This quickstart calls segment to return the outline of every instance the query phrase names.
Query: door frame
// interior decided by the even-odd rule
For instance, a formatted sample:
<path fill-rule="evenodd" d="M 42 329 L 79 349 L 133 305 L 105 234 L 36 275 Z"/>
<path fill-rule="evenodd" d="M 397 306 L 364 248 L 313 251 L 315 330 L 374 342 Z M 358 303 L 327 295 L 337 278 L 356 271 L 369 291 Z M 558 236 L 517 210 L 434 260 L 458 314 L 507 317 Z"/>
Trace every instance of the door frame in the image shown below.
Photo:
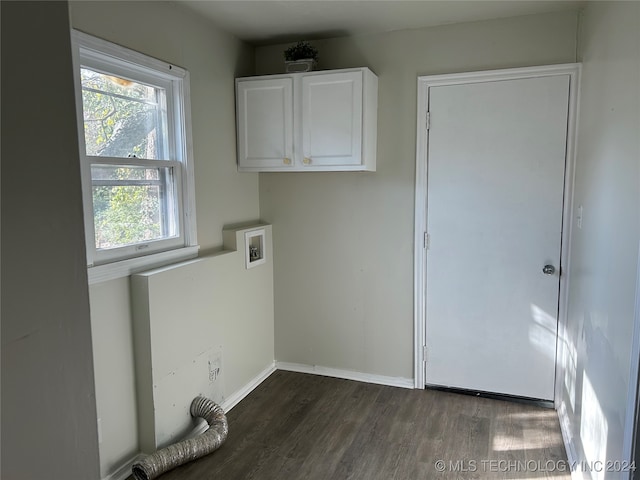
<path fill-rule="evenodd" d="M 636 465 L 640 460 L 640 421 L 640 242 L 639 244 L 638 262 L 636 280 L 633 336 L 632 335 L 631 362 L 627 400 L 626 416 L 623 428 L 622 458 L 630 462 L 636 462 Z M 633 479 L 640 478 L 640 474 L 632 471 L 628 473 L 626 478 Z"/>
<path fill-rule="evenodd" d="M 581 65 L 577 63 L 482 71 L 451 74 L 419 76 L 417 80 L 417 113 L 414 238 L 414 388 L 425 389 L 426 367 L 426 267 L 427 221 L 428 153 L 429 91 L 431 87 L 521 79 L 560 75 L 569 75 L 570 79 L 565 166 L 565 173 L 562 222 L 558 323 L 557 338 L 562 340 L 565 336 L 565 332 L 569 285 L 569 254 L 568 249 L 571 239 L 571 222 L 573 207 L 573 191 L 579 92 Z M 556 355 L 554 405 L 559 405 L 560 382 L 564 375 L 564 370 L 560 361 L 563 355 L 564 341 L 556 341 Z"/>

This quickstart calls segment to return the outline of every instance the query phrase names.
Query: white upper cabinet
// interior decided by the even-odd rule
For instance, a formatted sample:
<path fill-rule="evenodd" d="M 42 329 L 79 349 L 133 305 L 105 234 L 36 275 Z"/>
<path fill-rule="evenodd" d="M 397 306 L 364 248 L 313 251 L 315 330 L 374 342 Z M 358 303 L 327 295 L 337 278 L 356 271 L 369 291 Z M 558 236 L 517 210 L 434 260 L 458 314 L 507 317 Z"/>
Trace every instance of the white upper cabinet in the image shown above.
<path fill-rule="evenodd" d="M 238 171 L 375 171 L 376 164 L 377 116 L 377 77 L 367 68 L 351 69 L 244 78 L 236 79 L 238 154 Z"/>
<path fill-rule="evenodd" d="M 291 168 L 293 164 L 293 108 L 292 104 L 293 82 L 291 78 L 237 81 L 237 118 L 243 120 L 238 122 L 238 157 L 242 166 L 253 169 L 260 168 Z"/>
<path fill-rule="evenodd" d="M 318 75 L 307 75 L 302 77 L 302 144 L 303 164 L 308 165 L 337 166 L 362 164 L 362 76 L 361 71 Z"/>

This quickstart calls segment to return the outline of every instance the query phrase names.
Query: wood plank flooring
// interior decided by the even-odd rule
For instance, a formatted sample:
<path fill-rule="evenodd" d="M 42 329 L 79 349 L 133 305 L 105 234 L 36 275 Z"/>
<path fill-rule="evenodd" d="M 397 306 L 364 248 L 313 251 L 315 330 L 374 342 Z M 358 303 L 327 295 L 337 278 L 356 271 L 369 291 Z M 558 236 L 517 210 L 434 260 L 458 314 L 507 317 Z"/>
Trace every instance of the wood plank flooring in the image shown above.
<path fill-rule="evenodd" d="M 225 444 L 213 454 L 165 473 L 159 480 L 330 480 L 515 479 L 541 478 L 571 480 L 555 410 L 524 404 L 431 390 L 409 390 L 305 374 L 277 371 L 228 413 L 229 435 Z"/>

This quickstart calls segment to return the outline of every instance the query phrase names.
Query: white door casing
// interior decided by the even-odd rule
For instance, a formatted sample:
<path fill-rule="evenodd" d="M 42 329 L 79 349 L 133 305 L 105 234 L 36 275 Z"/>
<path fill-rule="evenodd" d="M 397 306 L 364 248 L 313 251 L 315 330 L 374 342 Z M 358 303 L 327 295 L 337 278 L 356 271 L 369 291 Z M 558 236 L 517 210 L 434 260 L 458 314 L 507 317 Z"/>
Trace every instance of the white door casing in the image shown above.
<path fill-rule="evenodd" d="M 561 242 L 570 232 L 562 230 L 563 201 L 570 185 L 573 148 L 571 133 L 574 129 L 576 65 L 562 65 L 420 78 L 416 186 L 416 223 L 415 330 L 416 388 L 429 384 L 553 400 L 556 357 L 556 335 L 560 268 Z M 554 265 L 557 274 L 549 276 L 542 274 L 544 264 Z M 429 251 L 421 247 L 427 230 L 429 234 Z M 431 129 L 426 131 L 427 110 L 430 114 Z M 570 207 L 568 201 L 564 203 L 565 214 Z M 427 354 L 426 375 L 423 367 Z"/>

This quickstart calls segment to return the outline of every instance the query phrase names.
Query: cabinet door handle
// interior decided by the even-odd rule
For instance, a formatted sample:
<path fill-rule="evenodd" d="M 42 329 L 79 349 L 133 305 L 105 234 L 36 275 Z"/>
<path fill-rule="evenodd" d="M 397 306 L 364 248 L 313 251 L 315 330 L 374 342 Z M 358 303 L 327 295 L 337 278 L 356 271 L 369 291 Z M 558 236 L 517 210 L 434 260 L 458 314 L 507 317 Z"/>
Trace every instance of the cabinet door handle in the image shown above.
<path fill-rule="evenodd" d="M 311 158 L 307 157 L 304 157 L 303 159 L 303 163 L 307 165 L 311 164 L 312 162 Z"/>
<path fill-rule="evenodd" d="M 286 165 L 290 165 L 291 163 L 291 159 L 287 157 L 283 158 L 283 163 Z"/>

